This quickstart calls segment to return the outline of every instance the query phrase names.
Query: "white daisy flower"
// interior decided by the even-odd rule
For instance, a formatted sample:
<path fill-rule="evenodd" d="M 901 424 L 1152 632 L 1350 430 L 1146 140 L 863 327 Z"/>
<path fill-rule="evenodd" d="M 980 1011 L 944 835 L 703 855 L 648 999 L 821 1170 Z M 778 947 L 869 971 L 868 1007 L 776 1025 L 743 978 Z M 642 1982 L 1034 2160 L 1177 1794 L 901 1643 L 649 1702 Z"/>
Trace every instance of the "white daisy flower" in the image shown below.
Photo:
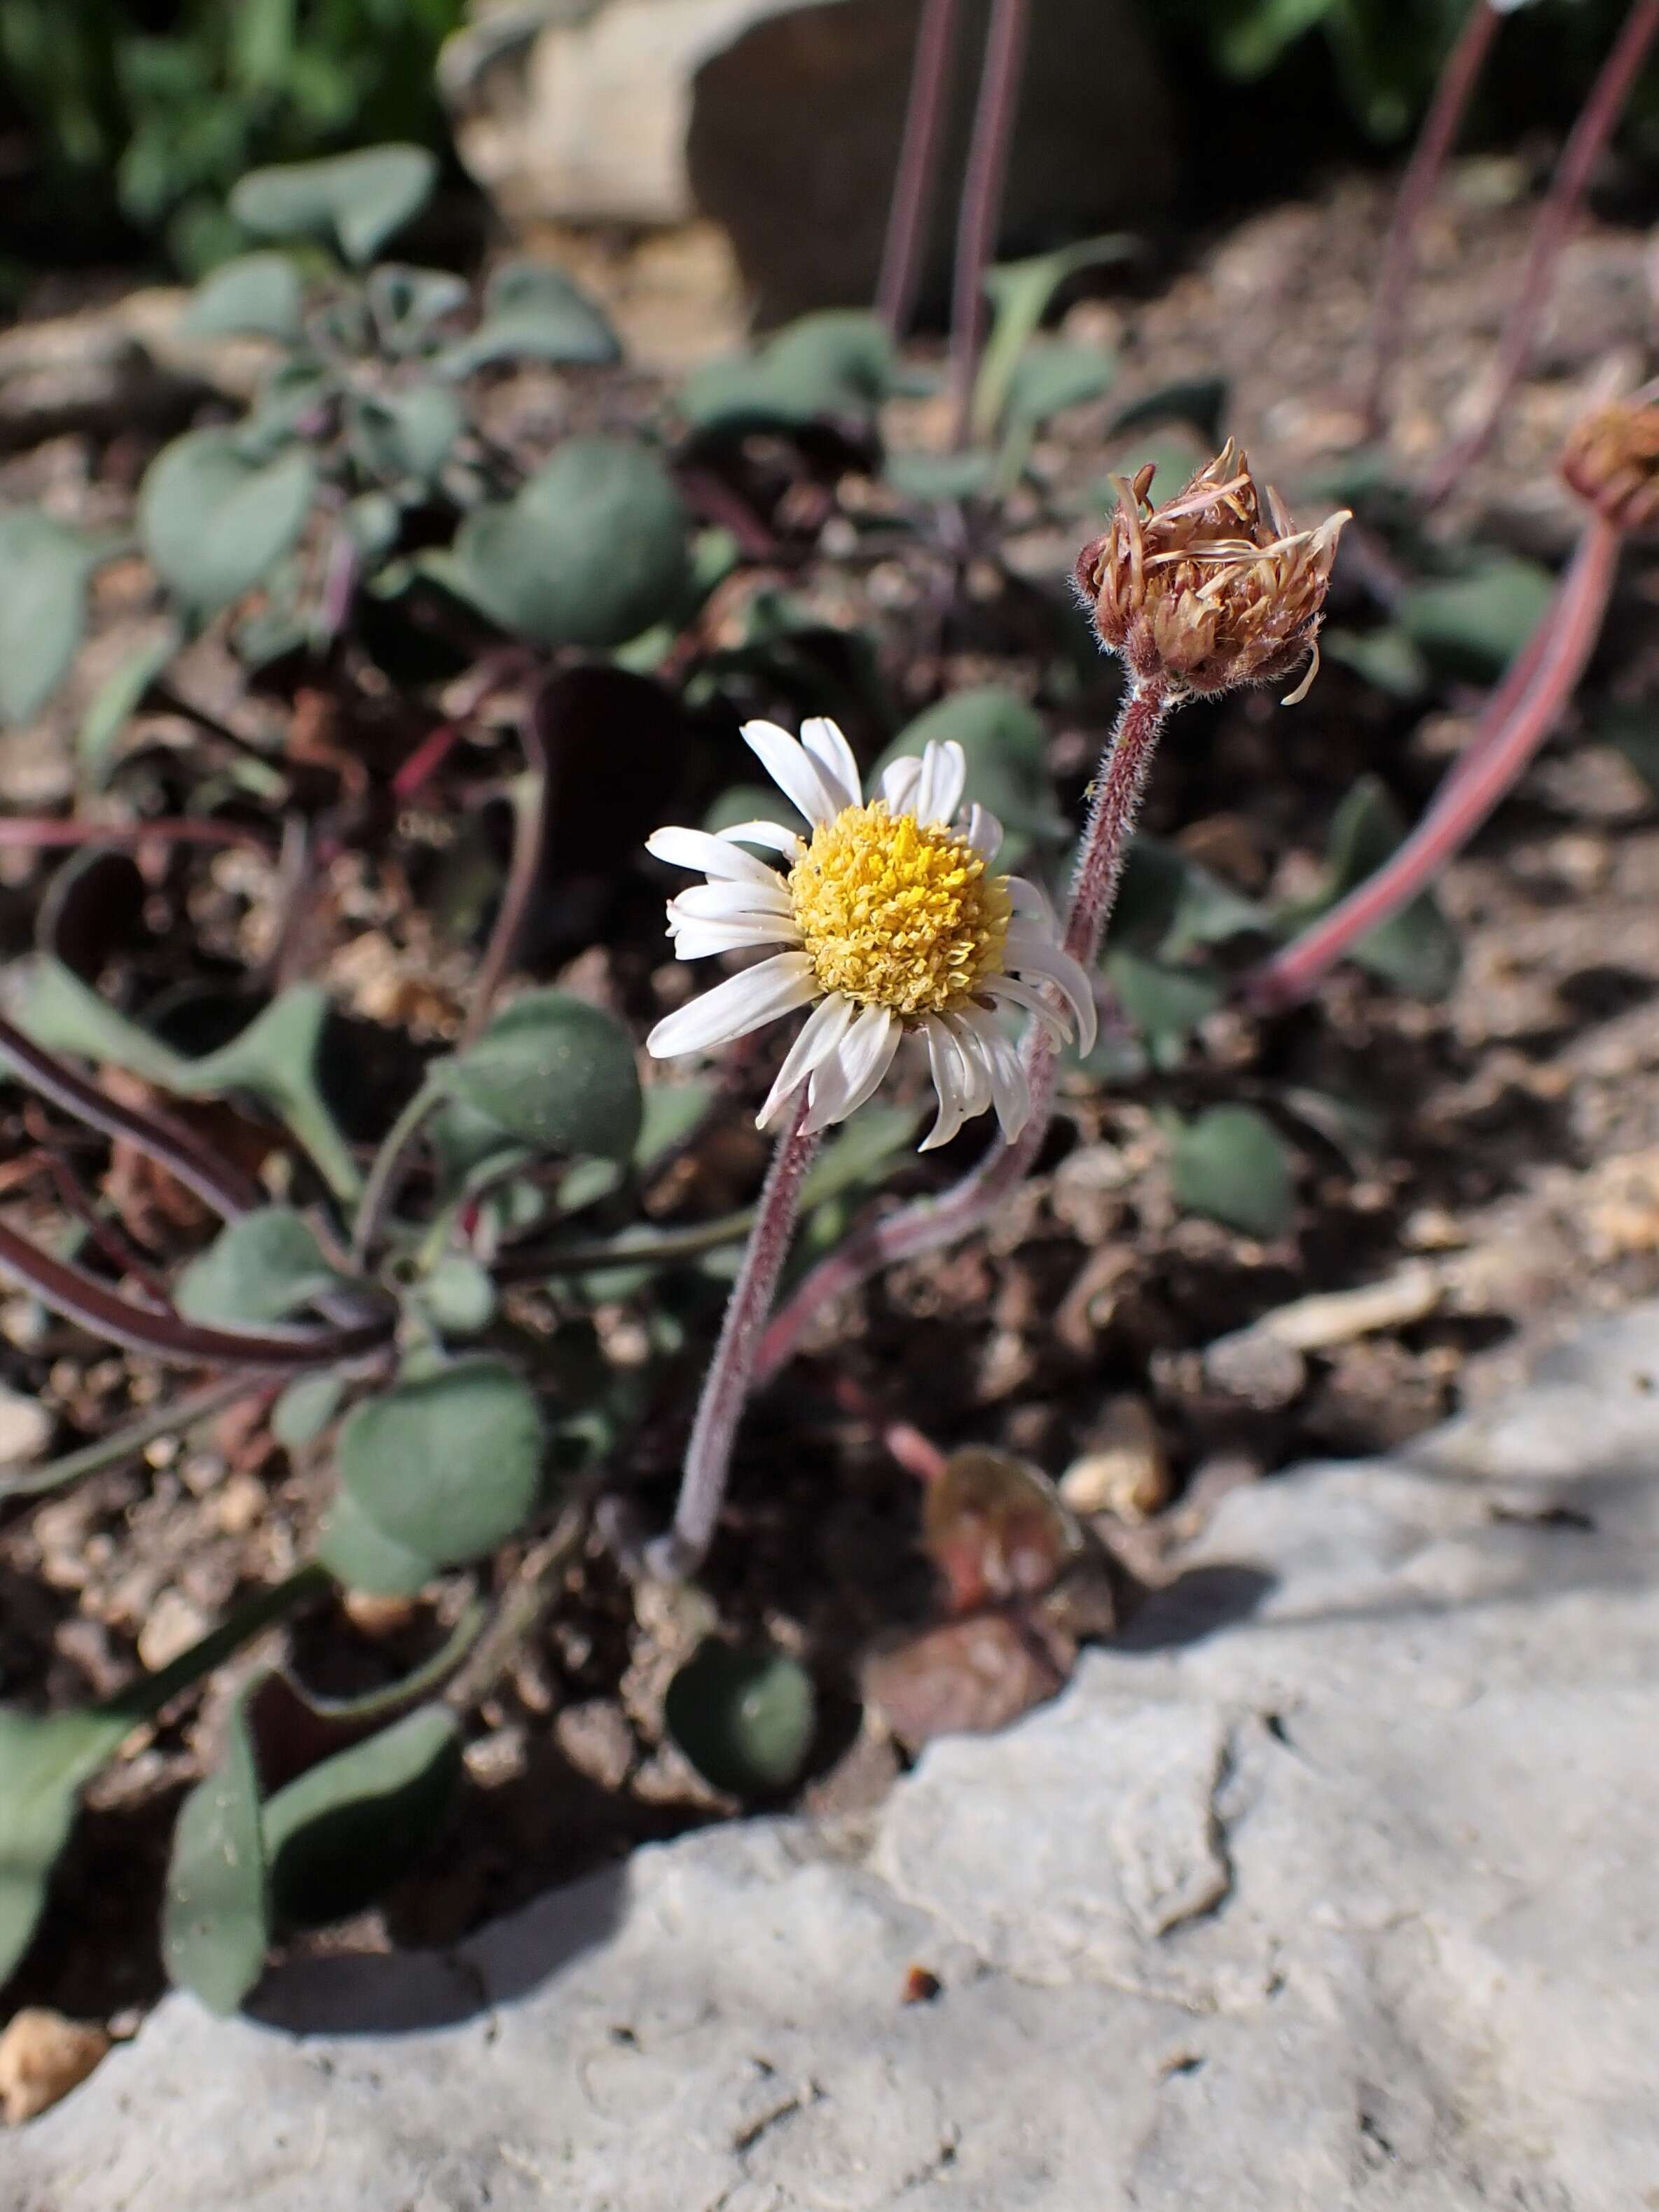
<path fill-rule="evenodd" d="M 907 1032 L 924 1042 L 940 1108 L 922 1150 L 946 1144 L 966 1121 L 994 1106 L 1011 1142 L 1027 1121 L 1032 1107 L 1025 1066 L 1000 1018 L 1006 1005 L 1030 1013 L 1063 1042 L 1076 1030 L 1085 1052 L 1093 1046 L 1097 1017 L 1087 975 L 1060 945 L 1047 899 L 1027 881 L 989 872 L 1002 840 L 1001 824 L 980 805 L 962 809 L 967 768 L 960 744 L 934 742 L 884 772 L 879 795 L 865 803 L 857 762 L 837 725 L 822 718 L 804 723 L 799 742 L 770 722 L 750 722 L 742 735 L 810 828 L 804 833 L 770 821 L 747 822 L 718 833 L 665 827 L 647 841 L 653 855 L 707 877 L 668 903 L 668 927 L 678 958 L 689 961 L 741 949 L 779 948 L 658 1023 L 647 1045 L 663 1058 L 719 1047 L 796 1009 L 811 1009 L 757 1118 L 762 1128 L 780 1121 L 806 1085 L 808 1130 L 842 1121 L 876 1091 Z M 1049 1004 L 1042 985 L 1055 986 L 1066 1012 Z M 752 846 L 781 859 L 779 867 L 744 848 Z"/>

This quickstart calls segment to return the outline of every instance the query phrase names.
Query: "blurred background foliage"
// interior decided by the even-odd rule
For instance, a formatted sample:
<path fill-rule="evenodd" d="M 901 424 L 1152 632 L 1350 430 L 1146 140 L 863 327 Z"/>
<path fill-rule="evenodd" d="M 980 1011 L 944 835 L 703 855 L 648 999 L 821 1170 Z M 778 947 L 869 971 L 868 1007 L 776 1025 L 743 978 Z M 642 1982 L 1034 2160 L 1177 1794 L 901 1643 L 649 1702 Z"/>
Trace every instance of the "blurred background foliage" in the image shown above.
<path fill-rule="evenodd" d="M 195 276 L 246 243 L 225 207 L 229 187 L 247 168 L 395 138 L 447 147 L 445 119 L 434 81 L 437 51 L 466 14 L 466 0 L 0 0 L 0 178 L 5 179 L 9 213 L 1 251 L 14 265 L 140 257 Z M 1357 138 L 1386 153 L 1416 122 L 1469 0 L 1139 0 L 1187 97 L 1186 201 L 1199 216 L 1288 189 L 1322 159 L 1354 156 Z M 1479 97 L 1471 140 L 1510 146 L 1529 129 L 1559 129 L 1570 121 L 1625 9 L 1626 0 L 1532 0 L 1501 42 Z M 1626 124 L 1625 144 L 1644 163 L 1659 158 L 1659 74 L 1650 70 Z"/>
<path fill-rule="evenodd" d="M 249 168 L 377 142 L 409 139 L 442 147 L 447 132 L 434 78 L 438 48 L 465 16 L 465 0 L 0 0 L 0 160 L 13 182 L 6 251 L 31 258 L 97 258 L 123 246 L 161 254 L 194 276 L 247 242 L 225 206 L 230 186 Z"/>

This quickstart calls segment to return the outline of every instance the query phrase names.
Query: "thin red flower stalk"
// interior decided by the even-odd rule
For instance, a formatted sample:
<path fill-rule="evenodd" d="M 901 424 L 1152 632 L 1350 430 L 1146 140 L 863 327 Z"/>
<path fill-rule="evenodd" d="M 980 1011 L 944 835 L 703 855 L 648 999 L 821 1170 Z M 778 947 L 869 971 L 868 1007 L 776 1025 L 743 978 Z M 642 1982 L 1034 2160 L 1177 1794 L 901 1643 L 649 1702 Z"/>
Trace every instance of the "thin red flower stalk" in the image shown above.
<path fill-rule="evenodd" d="M 647 1549 L 647 1567 L 667 1580 L 678 1580 L 696 1571 L 711 1544 L 723 1501 L 736 1431 L 755 1377 L 756 1357 L 793 1233 L 803 1183 L 818 1147 L 819 1137 L 805 1127 L 810 1103 L 804 1085 L 793 1122 L 775 1151 L 711 1365 L 708 1370 L 684 1463 L 682 1482 L 672 1529 Z"/>
<path fill-rule="evenodd" d="M 906 113 L 877 289 L 876 312 L 896 343 L 906 336 L 912 317 L 930 228 L 944 119 L 958 23 L 960 0 L 923 0 L 917 33 Z"/>
<path fill-rule="evenodd" d="M 161 1166 L 222 1217 L 231 1220 L 266 1203 L 265 1191 L 238 1166 L 198 1140 L 191 1132 L 152 1108 L 143 1112 L 119 1103 L 42 1048 L 4 1018 L 0 1016 L 0 1063 L 29 1088 L 90 1127 L 131 1144 L 142 1154 Z"/>
<path fill-rule="evenodd" d="M 984 282 L 997 242 L 1029 28 L 1030 0 L 994 0 L 960 208 L 955 256 L 950 357 L 954 445 L 960 450 L 969 443 L 974 392 L 981 351 L 986 315 Z"/>
<path fill-rule="evenodd" d="M 1609 601 L 1622 537 L 1617 528 L 1598 514 L 1588 521 L 1571 562 L 1533 642 L 1499 693 L 1464 756 L 1449 775 L 1416 829 L 1381 868 L 1300 936 L 1244 981 L 1241 994 L 1257 1011 L 1279 1010 L 1307 996 L 1347 951 L 1413 901 L 1477 831 L 1529 763 L 1574 692 L 1596 643 Z M 1512 680 L 1529 661 L 1530 672 L 1522 682 Z"/>
<path fill-rule="evenodd" d="M 254 1330 L 223 1329 L 135 1304 L 82 1269 L 42 1250 L 8 1225 L 0 1223 L 0 1274 L 10 1278 L 46 1305 L 109 1342 L 179 1364 L 226 1366 L 276 1374 L 290 1374 L 358 1358 L 383 1349 L 392 1341 L 391 1317 L 348 1326 Z"/>
<path fill-rule="evenodd" d="M 963 1180 L 939 1196 L 917 1201 L 856 1231 L 808 1274 L 768 1326 L 754 1364 L 753 1385 L 762 1385 L 789 1361 L 815 1316 L 877 1272 L 955 1243 L 970 1232 L 1026 1175 L 1040 1152 L 1050 1123 L 1057 1078 L 1054 1046 L 1047 1025 L 1033 1024 L 1027 1034 L 1024 1055 L 1031 1099 L 1030 1117 L 1015 1142 L 996 1144 Z M 1066 951 L 1091 970 L 1097 958 L 1139 805 L 1164 722 L 1177 702 L 1166 684 L 1150 676 L 1131 683 L 1096 790 L 1079 860 L 1064 941 Z"/>
<path fill-rule="evenodd" d="M 1564 148 L 1545 200 L 1534 222 L 1522 283 L 1500 334 L 1485 410 L 1476 425 L 1443 455 L 1425 486 L 1424 497 L 1432 506 L 1448 495 L 1488 447 L 1507 402 L 1530 356 L 1556 262 L 1577 220 L 1595 166 L 1611 137 L 1659 27 L 1659 0 L 1635 0 Z"/>
<path fill-rule="evenodd" d="M 276 846 L 269 831 L 251 825 L 204 819 L 161 817 L 126 823 L 52 817 L 14 817 L 0 821 L 0 848 L 56 848 L 87 846 L 141 847 L 146 843 L 194 843 L 227 848 L 252 848 L 270 856 Z"/>
<path fill-rule="evenodd" d="M 1382 432 L 1388 392 L 1405 338 L 1404 304 L 1414 263 L 1413 249 L 1418 229 L 1455 139 L 1502 16 L 1489 0 L 1473 0 L 1446 59 L 1418 140 L 1401 180 L 1384 244 L 1370 331 L 1370 366 L 1365 406 L 1368 435 L 1376 439 Z"/>

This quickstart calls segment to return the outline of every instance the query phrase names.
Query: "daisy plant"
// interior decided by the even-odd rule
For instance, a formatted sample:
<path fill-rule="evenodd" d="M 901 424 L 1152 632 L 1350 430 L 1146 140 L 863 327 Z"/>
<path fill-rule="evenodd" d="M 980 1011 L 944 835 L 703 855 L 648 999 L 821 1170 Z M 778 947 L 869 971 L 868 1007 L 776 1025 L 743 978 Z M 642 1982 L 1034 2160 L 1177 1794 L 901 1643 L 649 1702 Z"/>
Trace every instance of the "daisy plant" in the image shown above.
<path fill-rule="evenodd" d="M 791 1236 L 802 1184 L 822 1131 L 851 1115 L 876 1091 L 908 1036 L 924 1047 L 939 1111 L 921 1150 L 948 1143 L 967 1120 L 994 1109 L 1006 1145 L 1016 1144 L 1033 1116 L 1030 1055 L 1022 1056 L 1004 1021 L 1024 1014 L 1054 1047 L 1075 1036 L 1086 1052 L 1093 1044 L 1097 1016 L 1087 973 L 1059 941 L 1046 898 L 1033 883 L 994 872 L 1003 827 L 981 805 L 965 805 L 966 761 L 959 744 L 934 742 L 889 766 L 867 801 L 853 750 L 833 721 L 812 720 L 797 739 L 770 722 L 750 722 L 743 736 L 806 826 L 757 819 L 718 833 L 673 826 L 655 832 L 647 848 L 659 860 L 701 872 L 704 878 L 669 902 L 668 928 L 678 958 L 690 961 L 754 951 L 767 955 L 665 1018 L 647 1041 L 656 1057 L 717 1049 L 786 1015 L 807 1012 L 757 1119 L 781 1135 L 694 1424 L 673 1530 L 650 1555 L 657 1571 L 684 1576 L 702 1559 L 719 1514 L 733 1437 Z"/>
<path fill-rule="evenodd" d="M 1117 484 L 1118 505 L 1107 530 L 1079 556 L 1075 580 L 1103 647 L 1120 658 L 1127 680 L 1122 706 L 1103 757 L 1079 852 L 1060 941 L 1064 952 L 1087 971 L 1097 963 L 1140 800 L 1161 732 L 1173 710 L 1191 700 L 1303 674 L 1285 703 L 1304 697 L 1317 666 L 1317 639 L 1338 541 L 1348 514 L 1339 511 L 1310 529 L 1298 529 L 1231 442 L 1170 501 L 1154 502 L 1151 467 Z M 969 1233 L 1034 1165 L 1049 1124 L 1058 1075 L 1055 1041 L 1045 1024 L 1028 1034 L 1024 1059 L 1032 1109 L 1025 1123 L 951 1189 L 872 1221 L 817 1265 L 773 1321 L 755 1358 L 756 1381 L 768 1380 L 789 1358 L 822 1309 L 879 1269 L 943 1247 Z"/>

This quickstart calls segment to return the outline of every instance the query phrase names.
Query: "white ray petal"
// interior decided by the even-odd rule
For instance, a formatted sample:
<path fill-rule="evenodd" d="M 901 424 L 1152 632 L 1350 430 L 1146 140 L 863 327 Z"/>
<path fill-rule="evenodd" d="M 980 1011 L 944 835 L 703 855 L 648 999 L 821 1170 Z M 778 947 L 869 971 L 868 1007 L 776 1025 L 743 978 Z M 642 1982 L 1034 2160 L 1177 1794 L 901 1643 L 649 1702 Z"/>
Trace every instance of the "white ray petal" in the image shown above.
<path fill-rule="evenodd" d="M 670 924 L 674 958 L 683 962 L 691 962 L 728 951 L 769 947 L 797 947 L 800 940 L 793 930 L 779 921 L 763 918 L 751 920 L 691 921 Z"/>
<path fill-rule="evenodd" d="M 1020 1133 L 1030 1115 L 1031 1102 L 1028 1079 L 1018 1051 L 994 1015 L 973 1011 L 959 1018 L 969 1034 L 988 1079 L 992 1097 L 1005 1139 L 1012 1143 Z"/>
<path fill-rule="evenodd" d="M 830 719 L 820 717 L 803 720 L 800 733 L 801 744 L 818 765 L 822 775 L 842 794 L 842 805 L 857 805 L 862 803 L 862 780 L 854 755 L 839 726 Z"/>
<path fill-rule="evenodd" d="M 890 765 L 883 773 L 881 782 L 882 795 L 892 813 L 896 816 L 913 811 L 911 800 L 921 775 L 922 764 L 919 757 L 904 756 Z"/>
<path fill-rule="evenodd" d="M 757 1119 L 757 1126 L 764 1129 L 789 1102 L 797 1090 L 830 1054 L 837 1049 L 858 1012 L 856 1003 L 837 992 L 824 998 L 809 1017 L 782 1064 L 775 1081 Z"/>
<path fill-rule="evenodd" d="M 980 988 L 986 997 L 1022 1008 L 1039 1020 L 1058 1046 L 1069 1042 L 1073 1033 L 1071 1024 L 1063 1019 L 1035 988 L 1012 975 L 999 975 L 987 977 Z"/>
<path fill-rule="evenodd" d="M 948 1025 L 936 1016 L 925 1016 L 921 1024 L 928 1055 L 931 1078 L 939 1101 L 939 1109 L 932 1130 L 918 1148 L 921 1152 L 938 1148 L 952 1140 L 966 1118 L 968 1092 L 960 1047 Z"/>
<path fill-rule="evenodd" d="M 923 825 L 951 821 L 960 809 L 966 781 L 966 762 L 963 748 L 958 742 L 930 740 L 924 751 L 921 775 L 910 810 Z"/>
<path fill-rule="evenodd" d="M 692 869 L 717 878 L 769 884 L 776 881 L 776 872 L 752 855 L 708 833 L 690 828 L 670 826 L 657 830 L 646 842 L 647 851 L 669 865 Z"/>
<path fill-rule="evenodd" d="M 659 1022 L 647 1040 L 647 1048 L 654 1057 L 666 1057 L 727 1042 L 817 997 L 818 988 L 811 958 L 803 951 L 789 951 L 775 956 L 722 982 Z"/>
<path fill-rule="evenodd" d="M 1097 1025 L 1096 1005 L 1090 978 L 1079 963 L 1039 929 L 1028 923 L 1017 921 L 1009 926 L 1004 955 L 1005 965 L 1010 969 L 1035 974 L 1055 984 L 1071 1007 L 1077 1023 L 1079 1050 L 1085 1055 L 1094 1048 Z"/>
<path fill-rule="evenodd" d="M 1051 937 L 1057 937 L 1057 926 L 1051 901 L 1041 885 L 1020 876 L 1012 875 L 1005 879 L 1015 915 L 1035 920 L 1044 925 Z"/>
<path fill-rule="evenodd" d="M 811 1073 L 806 1128 L 817 1131 L 847 1118 L 874 1091 L 890 1067 L 902 1032 L 902 1024 L 886 1008 L 869 1006 L 861 1012 L 849 1027 L 839 1047 Z"/>
<path fill-rule="evenodd" d="M 799 855 L 803 842 L 798 832 L 781 824 L 757 819 L 729 826 L 717 833 L 718 839 L 735 843 L 755 844 L 776 852 L 793 861 Z"/>
<path fill-rule="evenodd" d="M 841 810 L 816 763 L 794 738 L 779 726 L 760 720 L 744 724 L 741 735 L 773 779 L 801 814 L 816 827 L 831 821 Z"/>
<path fill-rule="evenodd" d="M 969 841 L 988 862 L 994 859 L 1001 846 L 1005 834 L 1002 822 L 988 810 L 976 802 L 969 808 L 964 832 Z"/>
<path fill-rule="evenodd" d="M 974 1118 L 991 1106 L 993 1097 L 988 1068 L 978 1045 L 977 1040 L 960 1015 L 943 1015 L 937 1018 L 949 1029 L 958 1048 L 959 1071 L 964 1087 L 964 1118 Z"/>
<path fill-rule="evenodd" d="M 763 915 L 782 917 L 792 915 L 793 907 L 786 887 L 775 878 L 765 886 L 745 881 L 714 880 L 686 888 L 670 901 L 670 913 L 702 920 L 752 918 Z"/>

